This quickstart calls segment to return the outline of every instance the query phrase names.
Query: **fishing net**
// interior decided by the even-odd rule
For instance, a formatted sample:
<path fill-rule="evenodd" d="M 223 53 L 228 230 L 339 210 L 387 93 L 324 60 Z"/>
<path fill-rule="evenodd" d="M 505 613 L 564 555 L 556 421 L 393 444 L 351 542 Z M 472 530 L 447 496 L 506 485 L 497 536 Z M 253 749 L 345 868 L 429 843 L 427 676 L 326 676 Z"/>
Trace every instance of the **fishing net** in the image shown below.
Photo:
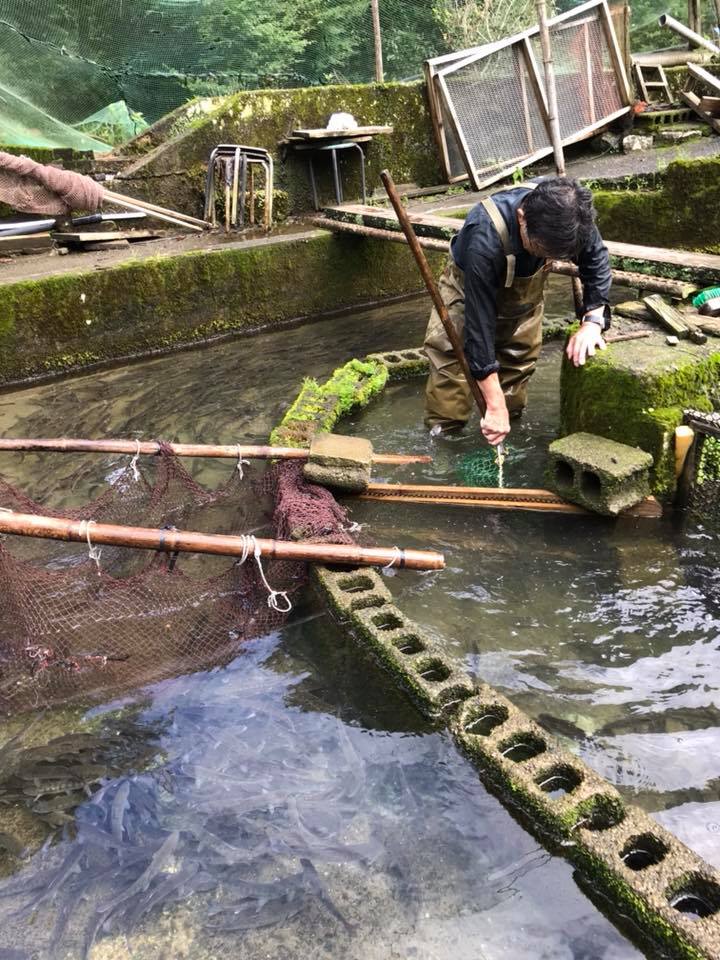
<path fill-rule="evenodd" d="M 306 564 L 263 560 L 254 555 L 252 535 L 348 543 L 353 542 L 344 528 L 346 515 L 326 489 L 304 483 L 301 462 L 276 464 L 257 478 L 243 477 L 241 469 L 215 490 L 198 484 L 163 443 L 151 466 L 152 474 L 138 468 L 137 458 L 110 474 L 110 483 L 97 499 L 79 508 L 56 510 L 39 504 L 8 482 L 0 479 L 0 502 L 4 511 L 55 516 L 85 522 L 86 545 L 8 537 L 0 542 L 0 710 L 8 713 L 80 698 L 96 698 L 231 660 L 244 640 L 266 634 L 284 623 L 295 594 L 305 581 Z M 116 547 L 96 548 L 92 542 L 92 522 L 241 534 L 246 536 L 247 555 L 237 562 L 193 554 L 175 555 Z"/>
<path fill-rule="evenodd" d="M 460 482 L 463 486 L 484 487 L 499 487 L 499 464 L 497 452 L 494 447 L 485 447 L 465 455 L 459 462 L 457 468 L 457 475 Z M 511 449 L 505 445 L 505 462 L 507 462 L 508 456 L 512 456 Z"/>
<path fill-rule="evenodd" d="M 688 501 L 689 509 L 695 517 L 703 522 L 720 528 L 720 413 L 709 414 L 693 411 L 685 417 L 695 431 L 696 437 L 694 444 Z"/>

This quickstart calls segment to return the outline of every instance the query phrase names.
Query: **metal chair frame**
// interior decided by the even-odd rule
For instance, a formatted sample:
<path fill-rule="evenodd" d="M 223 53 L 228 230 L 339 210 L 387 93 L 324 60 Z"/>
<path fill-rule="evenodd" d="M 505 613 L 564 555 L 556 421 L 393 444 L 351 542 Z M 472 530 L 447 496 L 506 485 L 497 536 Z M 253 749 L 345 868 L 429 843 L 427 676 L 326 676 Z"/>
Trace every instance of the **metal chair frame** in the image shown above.
<path fill-rule="evenodd" d="M 254 180 L 252 170 L 252 164 L 261 166 L 265 173 L 265 228 L 269 230 L 272 225 L 274 162 L 269 152 L 262 148 L 236 144 L 219 144 L 211 152 L 208 162 L 206 178 L 204 216 L 216 227 L 217 221 L 215 206 L 215 186 L 216 168 L 221 167 L 223 171 L 225 195 L 225 226 L 226 232 L 232 226 L 245 226 L 245 196 L 248 185 L 248 172 L 250 176 L 250 221 L 254 224 Z"/>

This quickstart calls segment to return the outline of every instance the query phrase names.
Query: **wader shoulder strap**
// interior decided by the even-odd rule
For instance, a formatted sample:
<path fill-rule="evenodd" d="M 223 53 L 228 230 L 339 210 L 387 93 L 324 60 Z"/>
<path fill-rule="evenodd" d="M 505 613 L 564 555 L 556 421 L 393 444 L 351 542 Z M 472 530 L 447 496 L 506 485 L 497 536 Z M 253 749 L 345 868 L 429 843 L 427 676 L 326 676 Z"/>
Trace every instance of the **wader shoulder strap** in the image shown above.
<path fill-rule="evenodd" d="M 515 276 L 516 260 L 516 256 L 512 250 L 509 231 L 505 222 L 499 210 L 492 197 L 487 197 L 480 202 L 488 214 L 500 238 L 506 258 L 506 273 L 505 288 L 510 288 L 513 284 Z M 528 189 L 536 189 L 537 183 L 529 183 L 525 185 Z"/>

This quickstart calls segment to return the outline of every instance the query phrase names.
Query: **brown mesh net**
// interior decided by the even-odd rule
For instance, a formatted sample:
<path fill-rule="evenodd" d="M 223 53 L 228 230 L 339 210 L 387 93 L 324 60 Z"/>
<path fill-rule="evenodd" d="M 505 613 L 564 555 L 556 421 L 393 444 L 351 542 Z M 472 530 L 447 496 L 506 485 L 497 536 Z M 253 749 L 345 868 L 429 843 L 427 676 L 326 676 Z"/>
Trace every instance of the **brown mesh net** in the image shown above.
<path fill-rule="evenodd" d="M 244 640 L 266 634 L 284 623 L 292 598 L 305 581 L 305 564 L 258 561 L 250 551 L 244 563 L 197 555 L 173 555 L 121 548 L 92 548 L 90 524 L 88 546 L 6 536 L 0 543 L 0 710 L 7 713 L 80 698 L 105 698 L 151 682 L 231 660 Z M 252 535 L 260 531 L 275 538 L 348 543 L 353 541 L 344 528 L 346 515 L 327 490 L 304 482 L 301 462 L 279 463 L 252 480 L 236 470 L 230 480 L 213 491 L 197 483 L 165 446 L 151 465 L 152 476 L 134 462 L 113 474 L 111 483 L 100 497 L 80 508 L 57 510 L 37 503 L 5 480 L 0 480 L 0 508 L 90 521 Z"/>

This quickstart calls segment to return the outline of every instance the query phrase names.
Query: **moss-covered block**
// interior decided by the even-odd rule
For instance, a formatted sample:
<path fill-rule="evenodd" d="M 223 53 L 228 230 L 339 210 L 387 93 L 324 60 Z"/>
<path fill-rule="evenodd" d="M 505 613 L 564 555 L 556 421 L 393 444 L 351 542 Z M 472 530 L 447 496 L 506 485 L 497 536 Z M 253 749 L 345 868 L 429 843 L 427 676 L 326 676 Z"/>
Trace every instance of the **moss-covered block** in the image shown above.
<path fill-rule="evenodd" d="M 423 347 L 420 348 L 369 354 L 366 359 L 376 361 L 383 364 L 388 370 L 389 380 L 400 380 L 427 375 L 429 368 L 429 362 Z"/>
<path fill-rule="evenodd" d="M 672 347 L 666 345 L 662 334 L 658 333 L 646 339 L 610 346 L 581 367 L 575 367 L 564 358 L 561 376 L 561 436 L 584 431 L 643 449 L 653 457 L 654 465 L 651 475 L 651 489 L 657 496 L 669 497 L 675 487 L 673 441 L 674 428 L 681 423 L 684 408 L 696 408 L 705 411 L 712 409 L 720 371 L 720 347 L 709 340 L 704 346 L 688 343 Z"/>

